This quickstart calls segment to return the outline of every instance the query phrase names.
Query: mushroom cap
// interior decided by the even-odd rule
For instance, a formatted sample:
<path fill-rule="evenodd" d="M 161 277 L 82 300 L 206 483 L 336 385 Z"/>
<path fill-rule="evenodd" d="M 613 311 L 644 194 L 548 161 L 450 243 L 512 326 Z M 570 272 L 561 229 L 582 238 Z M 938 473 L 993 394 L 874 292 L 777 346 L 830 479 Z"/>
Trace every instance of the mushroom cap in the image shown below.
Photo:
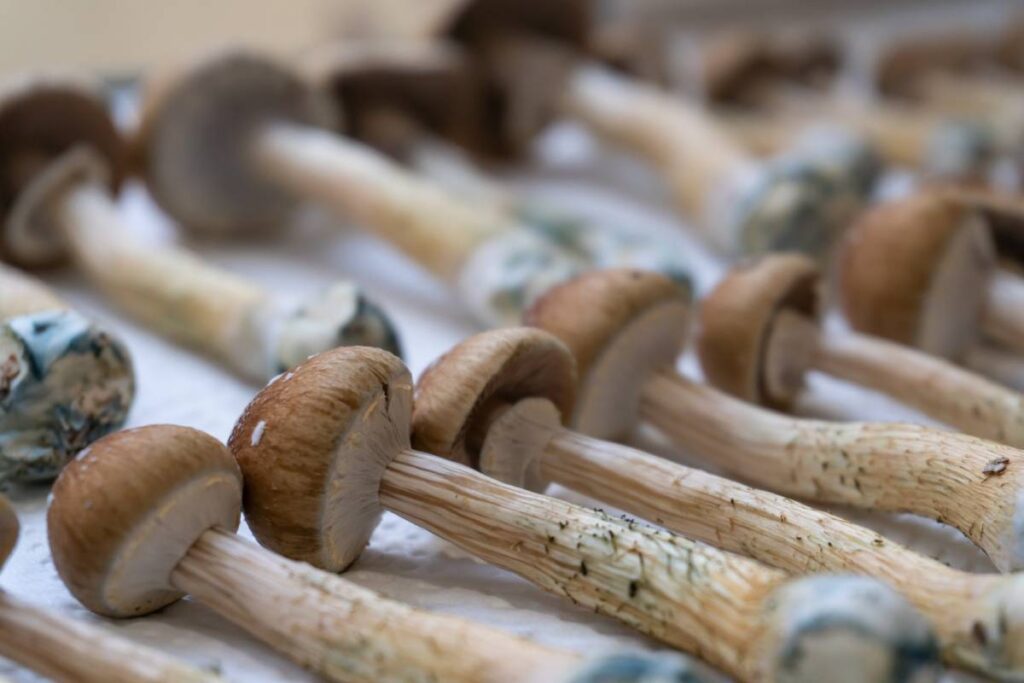
<path fill-rule="evenodd" d="M 0 212 L 3 222 L 0 232 L 0 259 L 28 267 L 50 266 L 60 261 L 66 256 L 63 239 L 50 211 L 53 196 L 70 183 L 86 177 L 100 177 L 116 191 L 126 171 L 127 154 L 122 139 L 113 122 L 98 87 L 88 81 L 67 76 L 49 75 L 25 77 L 8 83 L 0 91 Z"/>
<path fill-rule="evenodd" d="M 571 425 L 580 432 L 605 439 L 621 439 L 632 431 L 637 420 L 641 390 L 649 376 L 656 372 L 673 368 L 685 344 L 691 305 L 689 291 L 665 276 L 647 271 L 615 269 L 589 272 L 548 291 L 525 315 L 525 323 L 549 331 L 566 344 L 575 358 L 580 381 Z"/>
<path fill-rule="evenodd" d="M 406 139 L 405 131 L 396 131 L 381 114 L 394 112 L 412 121 L 414 125 L 471 150 L 479 149 L 481 142 L 481 94 L 479 81 L 471 63 L 457 46 L 443 43 L 401 42 L 371 42 L 334 44 L 327 49 L 315 51 L 305 61 L 304 68 L 314 81 L 323 84 L 341 111 L 346 133 L 401 157 Z"/>
<path fill-rule="evenodd" d="M 383 350 L 367 347 L 343 347 L 319 354 L 267 385 L 249 404 L 235 426 L 228 443 L 244 474 L 246 485 L 244 505 L 249 526 L 259 543 L 278 553 L 337 573 L 352 563 L 363 550 L 383 512 L 377 497 L 381 479 L 390 462 L 409 446 L 409 430 L 412 408 L 412 377 L 399 358 Z"/>
<path fill-rule="evenodd" d="M 17 541 L 20 527 L 16 513 L 6 497 L 0 496 L 0 570 L 12 552 Z"/>
<path fill-rule="evenodd" d="M 826 37 L 803 34 L 769 36 L 765 33 L 752 30 L 729 30 L 715 36 L 705 49 L 702 62 L 702 82 L 706 96 L 712 103 L 754 106 L 764 104 L 758 99 L 781 80 L 809 86 L 819 86 L 836 74 L 841 62 L 838 45 Z"/>
<path fill-rule="evenodd" d="M 445 17 L 438 25 L 439 32 L 481 55 L 482 123 L 486 153 L 500 157 L 522 155 L 536 135 L 557 116 L 557 102 L 580 49 L 589 49 L 593 4 L 590 0 L 562 0 L 555 2 L 540 0 L 461 0 L 451 4 Z M 520 45 L 514 54 L 492 54 L 493 48 L 505 38 L 524 35 L 552 42 L 542 50 L 530 44 Z"/>
<path fill-rule="evenodd" d="M 219 53 L 148 83 L 135 142 L 135 160 L 158 204 L 187 228 L 219 235 L 276 229 L 289 219 L 298 202 L 295 197 L 262 177 L 251 155 L 251 144 L 264 125 L 276 123 L 329 127 L 336 122 L 327 98 L 286 65 L 250 51 L 234 50 Z"/>
<path fill-rule="evenodd" d="M 593 22 L 593 2 L 589 0 L 562 0 L 558 2 L 548 2 L 544 0 L 458 0 L 448 8 L 447 17 L 440 24 L 442 33 L 464 43 L 486 42 L 495 36 L 511 32 L 536 34 L 579 47 L 585 47 L 588 43 Z"/>
<path fill-rule="evenodd" d="M 785 308 L 818 320 L 820 273 L 814 261 L 800 254 L 776 254 L 748 261 L 732 269 L 704 300 L 700 307 L 697 352 L 705 376 L 711 384 L 743 400 L 783 408 L 789 406 L 803 385 L 803 367 L 797 368 L 795 373 L 776 373 L 768 364 L 778 360 L 768 353 L 776 315 Z M 772 381 L 777 376 L 791 381 Z"/>
<path fill-rule="evenodd" d="M 766 679 L 796 683 L 814 683 L 832 679 L 835 671 L 859 672 L 858 677 L 846 679 L 890 683 L 937 681 L 941 672 L 938 642 L 927 621 L 900 595 L 880 581 L 865 577 L 838 575 L 820 575 L 789 581 L 775 593 L 771 602 L 770 629 L 775 638 L 774 669 Z"/>
<path fill-rule="evenodd" d="M 546 399 L 557 408 L 562 420 L 571 413 L 575 393 L 576 375 L 571 353 L 556 337 L 541 330 L 521 327 L 495 330 L 474 335 L 448 351 L 426 369 L 417 384 L 415 408 L 412 421 L 413 443 L 416 448 L 473 467 L 479 467 L 481 452 L 491 422 L 501 410 L 525 399 L 537 398 Z"/>
<path fill-rule="evenodd" d="M 931 354 L 958 359 L 973 342 L 979 326 L 987 279 L 995 265 L 991 234 L 979 213 L 962 203 L 937 192 L 919 192 L 913 196 L 868 209 L 853 225 L 841 250 L 839 261 L 840 300 L 845 315 L 851 326 L 859 331 L 921 348 Z"/>
<path fill-rule="evenodd" d="M 54 478 L 68 461 L 89 444 L 123 425 L 134 398 L 135 384 L 133 365 L 126 347 L 115 337 L 76 313 L 68 310 L 50 310 L 9 318 L 0 325 L 0 481 L 44 481 Z"/>
<path fill-rule="evenodd" d="M 276 330 L 277 336 L 273 346 L 275 350 L 270 376 L 285 372 L 311 356 L 341 346 L 371 346 L 383 349 L 401 357 L 401 347 L 394 324 L 382 309 L 368 299 L 356 285 L 350 282 L 339 282 L 327 288 L 287 315 Z"/>
<path fill-rule="evenodd" d="M 235 461 L 222 443 L 197 429 L 168 425 L 155 425 L 113 433 L 98 441 L 69 464 L 55 483 L 47 516 L 49 541 L 56 569 L 71 593 L 91 611 L 113 617 L 129 617 L 150 613 L 179 599 L 183 594 L 172 585 L 171 574 L 201 534 L 214 527 L 237 530 L 241 509 L 242 479 Z"/>

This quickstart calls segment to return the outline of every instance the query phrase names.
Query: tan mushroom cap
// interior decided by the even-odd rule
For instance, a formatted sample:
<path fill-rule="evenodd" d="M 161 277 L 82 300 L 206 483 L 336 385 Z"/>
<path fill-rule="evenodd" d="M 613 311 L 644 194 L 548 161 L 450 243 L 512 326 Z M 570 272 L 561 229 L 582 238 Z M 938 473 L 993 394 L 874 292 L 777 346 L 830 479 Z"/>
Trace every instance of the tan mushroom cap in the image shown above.
<path fill-rule="evenodd" d="M 424 371 L 417 385 L 413 425 L 413 445 L 418 449 L 478 468 L 482 448 L 491 421 L 499 410 L 529 398 L 543 398 L 549 400 L 565 419 L 571 412 L 575 395 L 576 377 L 573 359 L 568 349 L 557 338 L 543 331 L 524 327 L 499 329 L 474 335 L 448 351 Z"/>
<path fill-rule="evenodd" d="M 0 570 L 12 552 L 18 539 L 20 526 L 17 516 L 13 508 L 9 502 L 5 497 L 0 496 Z"/>
<path fill-rule="evenodd" d="M 335 572 L 350 566 L 364 548 L 383 513 L 377 496 L 382 476 L 393 459 L 409 446 L 409 430 L 412 408 L 412 381 L 408 370 L 396 356 L 372 347 L 344 347 L 321 353 L 265 386 L 254 398 L 236 424 L 228 444 L 242 470 L 246 484 L 244 507 L 249 526 L 259 543 L 280 554 Z"/>
<path fill-rule="evenodd" d="M 438 42 L 410 42 L 377 41 L 338 43 L 311 53 L 303 60 L 303 68 L 310 78 L 331 93 L 342 114 L 346 133 L 400 156 L 403 132 L 387 130 L 388 114 L 404 117 L 415 126 L 472 150 L 480 149 L 481 141 L 481 96 L 480 83 L 472 64 L 457 45 Z"/>
<path fill-rule="evenodd" d="M 626 269 L 590 271 L 550 290 L 526 313 L 525 322 L 554 334 L 568 346 L 576 360 L 580 379 L 575 410 L 571 425 L 580 432 L 606 439 L 621 439 L 632 431 L 637 420 L 642 386 L 653 373 L 673 367 L 686 342 L 690 309 L 690 295 L 677 282 L 654 272 Z"/>
<path fill-rule="evenodd" d="M 49 210 L 55 194 L 71 182 L 86 176 L 100 176 L 115 191 L 125 174 L 127 158 L 126 150 L 97 85 L 84 79 L 61 75 L 31 75 L 8 82 L 0 91 L 0 213 L 4 222 L 0 233 L 0 258 L 25 267 L 41 267 L 55 264 L 66 257 L 63 240 Z"/>
<path fill-rule="evenodd" d="M 870 208 L 851 227 L 841 250 L 839 261 L 840 301 L 847 320 L 856 330 L 922 348 L 931 354 L 958 359 L 973 342 L 978 329 L 987 280 L 994 267 L 992 236 L 980 214 L 968 206 L 939 192 L 919 192 L 911 197 Z"/>
<path fill-rule="evenodd" d="M 185 227 L 207 233 L 224 234 L 274 230 L 286 222 L 297 205 L 296 199 L 261 176 L 253 163 L 250 144 L 262 126 L 277 122 L 328 128 L 335 124 L 335 115 L 326 97 L 287 65 L 248 50 L 229 50 L 216 53 L 173 72 L 168 72 L 147 83 L 139 126 L 134 144 L 134 161 L 158 204 Z"/>
<path fill-rule="evenodd" d="M 744 400 L 779 407 L 788 407 L 801 387 L 799 380 L 789 387 L 768 381 L 768 346 L 775 319 L 780 310 L 790 309 L 816 320 L 819 314 L 819 287 L 820 273 L 814 261 L 801 254 L 776 254 L 749 261 L 732 269 L 701 303 L 696 350 L 705 376 L 711 384 Z"/>
<path fill-rule="evenodd" d="M 171 584 L 171 573 L 199 537 L 210 528 L 237 529 L 241 510 L 242 480 L 236 463 L 222 443 L 199 430 L 171 425 L 154 425 L 115 433 L 95 442 L 66 467 L 54 485 L 47 518 L 50 547 L 58 573 L 72 594 L 90 610 L 106 616 L 129 617 L 153 612 L 182 597 Z"/>

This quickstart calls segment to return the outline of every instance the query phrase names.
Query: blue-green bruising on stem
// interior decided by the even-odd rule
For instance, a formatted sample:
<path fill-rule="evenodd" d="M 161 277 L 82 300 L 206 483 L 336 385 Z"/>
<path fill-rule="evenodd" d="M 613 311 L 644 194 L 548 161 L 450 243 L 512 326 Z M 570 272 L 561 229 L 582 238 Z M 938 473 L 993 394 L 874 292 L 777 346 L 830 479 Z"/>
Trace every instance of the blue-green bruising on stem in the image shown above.
<path fill-rule="evenodd" d="M 672 654 L 638 654 L 622 653 L 603 657 L 590 663 L 566 683 L 723 683 L 726 679 L 706 667 L 685 656 Z"/>
<path fill-rule="evenodd" d="M 53 310 L 10 318 L 0 326 L 0 483 L 45 481 L 54 478 L 66 463 L 96 439 L 118 429 L 123 425 L 134 397 L 135 381 L 130 355 L 121 343 L 76 313 L 64 310 Z"/>

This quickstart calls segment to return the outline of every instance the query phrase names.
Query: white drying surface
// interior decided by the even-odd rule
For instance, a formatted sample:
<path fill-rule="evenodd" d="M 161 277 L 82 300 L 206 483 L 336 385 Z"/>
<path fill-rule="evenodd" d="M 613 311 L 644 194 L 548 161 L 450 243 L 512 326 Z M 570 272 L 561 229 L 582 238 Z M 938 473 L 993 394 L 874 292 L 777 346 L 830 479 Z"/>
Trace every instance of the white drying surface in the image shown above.
<path fill-rule="evenodd" d="M 512 574 L 479 563 L 445 542 L 391 515 L 386 515 L 366 552 L 347 576 L 356 582 L 416 606 L 460 615 L 557 646 L 592 654 L 626 645 L 658 647 L 610 618 L 600 617 L 540 591 Z M 353 232 L 338 236 L 326 217 L 311 215 L 285 239 L 242 246 L 206 246 L 201 250 L 213 260 L 256 279 L 284 295 L 307 294 L 344 275 L 354 277 L 397 321 L 412 371 L 418 374 L 431 360 L 475 329 L 446 290 L 385 246 Z M 116 329 L 132 348 L 139 379 L 139 393 L 129 424 L 172 423 L 196 427 L 226 440 L 235 419 L 258 388 L 246 385 L 208 363 L 143 330 L 112 311 L 73 273 L 58 273 L 51 280 L 73 304 Z M 703 291 L 719 275 L 719 265 L 679 235 L 681 226 L 658 196 L 656 181 L 620 159 L 604 156 L 595 161 L 595 151 L 578 131 L 563 128 L 548 138 L 542 169 L 521 180 L 532 192 L 597 217 L 663 233 L 695 253 L 695 269 Z M 219 668 L 230 681 L 316 680 L 201 605 L 185 600 L 159 613 L 139 619 L 106 623 L 120 634 L 200 665 Z M 46 488 L 36 487 L 9 491 L 24 525 L 20 543 L 0 578 L 0 586 L 24 598 L 81 619 L 98 621 L 75 602 L 57 577 L 50 558 L 45 533 Z M 975 569 L 991 568 L 985 559 L 954 532 L 916 520 L 857 516 L 899 540 L 960 567 Z M 837 410 L 847 416 L 921 419 L 875 395 L 815 379 L 808 406 L 815 410 Z M 126 213 L 154 240 L 171 239 L 175 233 L 138 188 L 131 188 L 124 200 Z M 0 673 L 20 682 L 38 680 L 30 673 L 0 659 Z M 610 193 L 591 169 L 585 182 L 582 169 L 600 168 L 603 181 L 615 175 L 626 192 Z M 692 359 L 686 359 L 684 369 L 693 371 Z M 560 490 L 553 494 L 573 498 Z"/>

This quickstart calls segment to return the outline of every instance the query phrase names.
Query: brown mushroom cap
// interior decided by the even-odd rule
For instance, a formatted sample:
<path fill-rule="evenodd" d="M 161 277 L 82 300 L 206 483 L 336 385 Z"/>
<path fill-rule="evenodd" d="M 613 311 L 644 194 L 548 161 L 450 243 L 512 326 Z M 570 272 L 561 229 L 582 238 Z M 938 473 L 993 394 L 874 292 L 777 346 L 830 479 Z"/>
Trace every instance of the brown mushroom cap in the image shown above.
<path fill-rule="evenodd" d="M 632 431 L 637 419 L 641 389 L 651 374 L 674 366 L 685 344 L 690 310 L 690 293 L 671 279 L 653 272 L 625 269 L 590 271 L 550 290 L 526 313 L 525 322 L 552 333 L 568 346 L 576 360 L 580 380 L 572 426 L 580 432 L 606 439 L 621 439 Z"/>
<path fill-rule="evenodd" d="M 246 408 L 227 442 L 242 470 L 246 484 L 244 507 L 249 526 L 259 543 L 280 554 L 335 572 L 350 566 L 365 547 L 382 513 L 377 494 L 383 474 L 393 459 L 409 446 L 409 430 L 412 408 L 412 379 L 401 360 L 388 352 L 369 347 L 343 347 L 317 355 L 263 388 Z"/>
<path fill-rule="evenodd" d="M 481 451 L 491 421 L 504 408 L 530 398 L 545 398 L 557 408 L 564 420 L 572 411 L 576 383 L 575 367 L 571 353 L 557 338 L 543 331 L 524 327 L 499 329 L 472 336 L 447 352 L 424 371 L 417 385 L 416 402 L 412 423 L 413 443 L 416 448 L 473 467 L 479 467 Z"/>
<path fill-rule="evenodd" d="M 852 226 L 843 245 L 839 261 L 840 299 L 847 321 L 857 330 L 921 348 L 931 354 L 958 359 L 973 342 L 980 327 L 980 318 L 987 280 L 995 265 L 992 237 L 980 214 L 967 205 L 936 192 L 919 192 L 914 196 L 868 209 Z"/>
<path fill-rule="evenodd" d="M 781 35 L 773 36 L 753 30 L 731 30 L 716 36 L 706 47 L 702 64 L 702 82 L 707 99 L 713 103 L 746 106 L 758 106 L 765 91 L 781 80 L 817 87 L 831 79 L 839 68 L 840 56 L 837 44 L 825 38 L 806 34 Z"/>
<path fill-rule="evenodd" d="M 481 143 L 480 116 L 481 95 L 479 82 L 470 62 L 457 46 L 443 43 L 356 42 L 335 44 L 312 53 L 304 60 L 304 69 L 316 83 L 321 83 L 333 96 L 348 134 L 400 156 L 404 137 L 387 127 L 387 113 L 397 113 L 414 125 L 471 150 L 479 149 Z"/>
<path fill-rule="evenodd" d="M 775 360 L 768 354 L 773 325 L 780 310 L 789 309 L 817 320 L 819 312 L 819 271 L 814 261 L 800 254 L 776 254 L 749 261 L 733 269 L 703 301 L 700 308 L 697 353 L 706 378 L 713 385 L 744 400 L 784 408 L 790 405 L 802 386 L 802 372 L 775 373 L 768 365 Z M 782 377 L 788 381 L 772 381 Z"/>
<path fill-rule="evenodd" d="M 49 210 L 54 195 L 69 183 L 85 176 L 98 176 L 116 190 L 125 172 L 127 154 L 122 141 L 98 88 L 86 81 L 64 76 L 31 76 L 8 83 L 0 92 L 0 213 L 3 223 L 0 233 L 0 258 L 27 267 L 48 266 L 60 261 L 65 255 L 63 240 Z"/>
<path fill-rule="evenodd" d="M 13 508 L 9 502 L 5 497 L 0 496 L 0 569 L 1 569 L 13 550 L 18 538 L 20 528 L 17 516 Z"/>
<path fill-rule="evenodd" d="M 252 161 L 250 143 L 263 125 L 279 122 L 321 127 L 334 125 L 334 117 L 326 98 L 286 65 L 252 52 L 237 50 L 218 54 L 150 83 L 145 95 L 141 120 L 135 143 L 136 161 L 158 203 L 187 228 L 218 234 L 273 230 L 289 219 L 297 203 L 295 198 L 262 177 Z"/>
<path fill-rule="evenodd" d="M 587 46 L 593 19 L 592 0 L 561 0 L 555 3 L 544 0 L 459 0 L 449 8 L 446 20 L 441 23 L 442 32 L 461 42 L 469 43 L 486 42 L 496 35 L 510 32 L 535 34 L 581 47 Z"/>
<path fill-rule="evenodd" d="M 224 445 L 209 435 L 190 428 L 167 425 L 155 425 L 115 433 L 95 442 L 64 469 L 54 486 L 47 517 L 50 547 L 58 573 L 73 595 L 93 612 L 114 617 L 131 617 L 153 612 L 180 598 L 182 594 L 171 585 L 171 573 L 199 537 L 210 528 L 238 529 L 243 483 L 237 466 Z"/>

